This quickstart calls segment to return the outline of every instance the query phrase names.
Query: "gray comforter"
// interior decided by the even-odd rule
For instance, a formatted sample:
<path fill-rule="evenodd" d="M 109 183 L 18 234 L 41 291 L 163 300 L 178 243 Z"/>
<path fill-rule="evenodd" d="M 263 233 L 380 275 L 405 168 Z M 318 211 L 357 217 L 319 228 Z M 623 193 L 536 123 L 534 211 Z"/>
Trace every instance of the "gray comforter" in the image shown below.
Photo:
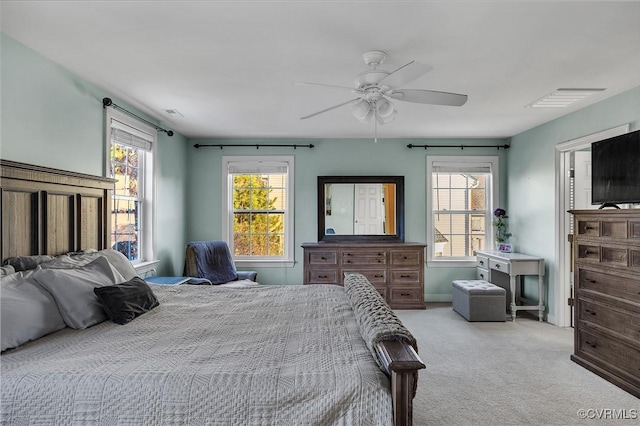
<path fill-rule="evenodd" d="M 264 286 L 242 289 L 182 285 L 152 287 L 161 305 L 126 325 L 104 322 L 85 330 L 66 329 L 1 354 L 1 420 L 3 424 L 196 424 L 235 425 L 388 425 L 392 423 L 391 398 L 388 379 L 378 366 L 361 335 L 351 304 L 342 286 Z"/>

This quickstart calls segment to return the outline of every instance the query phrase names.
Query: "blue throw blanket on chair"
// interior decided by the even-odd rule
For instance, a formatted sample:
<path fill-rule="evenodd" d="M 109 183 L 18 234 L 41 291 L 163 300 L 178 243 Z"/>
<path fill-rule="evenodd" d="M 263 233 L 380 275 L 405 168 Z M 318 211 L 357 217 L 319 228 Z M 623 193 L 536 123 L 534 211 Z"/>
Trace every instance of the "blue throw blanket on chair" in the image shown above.
<path fill-rule="evenodd" d="M 213 284 L 222 284 L 239 279 L 237 273 L 229 247 L 224 241 L 197 241 L 188 243 L 188 246 L 194 250 L 196 265 L 199 277 L 206 278 L 210 280 Z"/>

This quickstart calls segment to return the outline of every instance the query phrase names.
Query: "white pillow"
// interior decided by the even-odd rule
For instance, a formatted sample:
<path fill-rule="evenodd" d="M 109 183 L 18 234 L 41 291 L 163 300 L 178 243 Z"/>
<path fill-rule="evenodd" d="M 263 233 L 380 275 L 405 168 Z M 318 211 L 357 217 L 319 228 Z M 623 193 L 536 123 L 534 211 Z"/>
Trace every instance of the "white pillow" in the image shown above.
<path fill-rule="evenodd" d="M 104 321 L 108 318 L 99 300 L 93 291 L 93 288 L 122 283 L 126 281 L 118 271 L 114 269 L 105 257 L 99 256 L 92 262 L 82 267 L 70 269 L 42 269 L 35 271 L 33 276 L 36 281 L 52 294 L 64 321 L 70 327 L 76 329 L 83 329 Z"/>
<path fill-rule="evenodd" d="M 1 277 L 0 290 L 0 337 L 2 351 L 14 347 L 67 327 L 51 294 L 41 287 L 32 277 L 36 270 L 24 271 Z"/>

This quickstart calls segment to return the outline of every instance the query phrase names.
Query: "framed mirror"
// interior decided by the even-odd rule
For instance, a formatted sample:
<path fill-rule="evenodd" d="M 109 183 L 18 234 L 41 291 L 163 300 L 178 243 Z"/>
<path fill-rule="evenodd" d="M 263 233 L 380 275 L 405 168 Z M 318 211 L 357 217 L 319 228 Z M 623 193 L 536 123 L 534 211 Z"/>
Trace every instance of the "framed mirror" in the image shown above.
<path fill-rule="evenodd" d="M 318 176 L 318 242 L 376 242 L 381 241 L 404 242 L 404 176 Z"/>

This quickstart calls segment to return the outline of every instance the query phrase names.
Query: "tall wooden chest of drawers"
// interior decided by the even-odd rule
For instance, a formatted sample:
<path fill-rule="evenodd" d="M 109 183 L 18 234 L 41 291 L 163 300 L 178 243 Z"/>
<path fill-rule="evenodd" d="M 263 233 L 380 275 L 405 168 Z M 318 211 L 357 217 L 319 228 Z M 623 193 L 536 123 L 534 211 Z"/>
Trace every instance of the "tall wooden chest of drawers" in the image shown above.
<path fill-rule="evenodd" d="M 575 348 L 572 360 L 634 395 L 640 398 L 640 209 L 620 210 L 586 210 L 570 211 L 574 216 L 574 276 L 575 298 Z"/>
<path fill-rule="evenodd" d="M 302 245 L 304 252 L 304 284 L 333 284 L 342 285 L 345 272 L 357 272 L 363 274 L 381 294 L 393 309 L 425 309 L 424 298 L 424 253 L 426 245 L 419 243 L 392 243 L 388 242 L 372 243 L 306 243 Z"/>

